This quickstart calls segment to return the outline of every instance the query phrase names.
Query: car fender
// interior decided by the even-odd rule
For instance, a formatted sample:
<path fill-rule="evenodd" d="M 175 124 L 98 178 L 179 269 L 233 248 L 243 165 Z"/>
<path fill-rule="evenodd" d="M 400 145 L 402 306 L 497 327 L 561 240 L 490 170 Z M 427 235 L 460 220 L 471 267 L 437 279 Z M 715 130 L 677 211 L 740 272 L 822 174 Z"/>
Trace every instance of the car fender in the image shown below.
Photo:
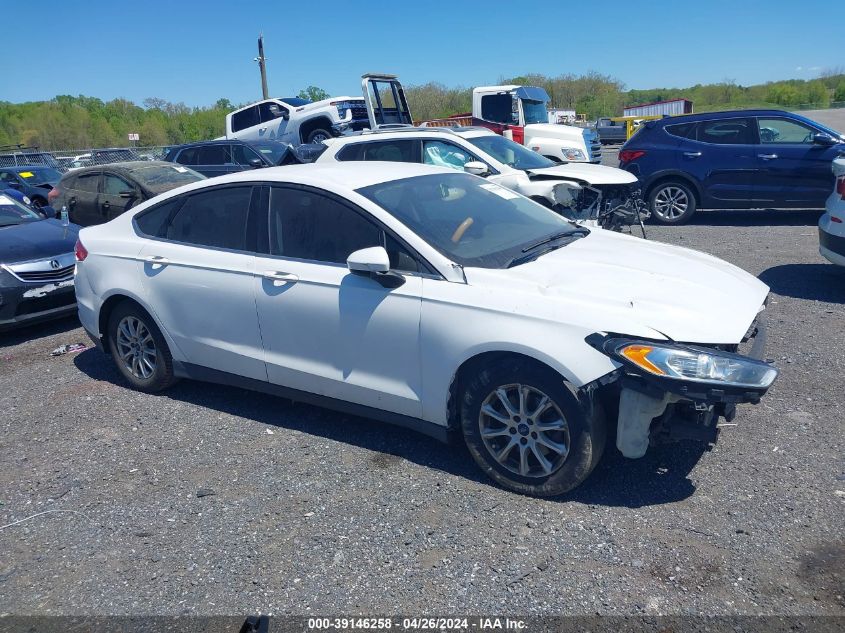
<path fill-rule="evenodd" d="M 699 183 L 686 172 L 676 169 L 665 169 L 652 173 L 649 177 L 644 180 L 642 189 L 645 194 L 649 191 L 653 184 L 668 177 L 677 177 L 690 185 L 698 201 L 701 202 L 703 198 L 703 193 Z"/>

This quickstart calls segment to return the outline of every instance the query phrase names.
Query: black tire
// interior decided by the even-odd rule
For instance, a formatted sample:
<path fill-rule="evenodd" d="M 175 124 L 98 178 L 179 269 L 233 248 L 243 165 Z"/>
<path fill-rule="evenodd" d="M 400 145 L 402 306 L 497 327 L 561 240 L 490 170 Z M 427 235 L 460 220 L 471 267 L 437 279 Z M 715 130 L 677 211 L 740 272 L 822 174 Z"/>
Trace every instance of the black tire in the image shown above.
<path fill-rule="evenodd" d="M 323 128 L 317 128 L 308 133 L 306 140 L 306 143 L 319 143 L 332 137 L 331 132 Z"/>
<path fill-rule="evenodd" d="M 109 315 L 107 335 L 109 350 L 120 372 L 133 388 L 148 393 L 159 392 L 171 386 L 175 381 L 172 357 L 166 342 L 160 331 L 148 313 L 135 303 L 127 300 L 117 305 Z M 142 345 L 138 343 L 137 352 L 132 352 L 134 357 L 126 358 L 126 340 L 132 341 L 131 337 L 126 337 L 127 329 L 121 335 L 118 330 L 124 325 L 128 326 L 130 335 L 133 319 L 145 329 L 137 328 L 137 339 L 147 341 Z M 149 363 L 144 361 L 145 356 L 148 360 L 150 347 L 154 352 L 153 369 L 149 372 Z M 149 341 L 144 335 L 144 331 L 150 335 Z M 142 375 L 148 370 L 149 376 Z"/>
<path fill-rule="evenodd" d="M 648 198 L 649 211 L 654 222 L 667 225 L 679 225 L 687 223 L 695 212 L 697 207 L 695 195 L 689 185 L 679 180 L 670 180 L 658 183 L 650 190 Z"/>
<path fill-rule="evenodd" d="M 601 410 L 583 406 L 558 373 L 540 365 L 521 359 L 510 359 L 483 369 L 465 381 L 460 406 L 461 430 L 470 453 L 480 468 L 501 486 L 522 494 L 544 497 L 560 495 L 574 489 L 586 479 L 601 458 L 606 440 L 606 424 Z M 540 404 L 543 396 L 547 396 L 551 404 L 539 416 L 507 416 L 496 391 L 503 388 L 512 407 L 519 411 L 519 401 L 510 396 L 514 388 L 519 393 L 519 387 L 528 387 L 522 410 L 529 412 Z M 565 430 L 541 431 L 544 441 L 551 441 L 559 447 L 566 445 L 568 450 L 564 453 L 549 451 L 543 455 L 551 469 L 546 473 L 535 451 L 546 451 L 545 445 L 531 440 L 539 438 L 533 429 L 550 428 L 559 415 L 565 423 Z M 498 409 L 498 415 L 511 418 L 506 424 L 485 414 L 482 418 L 482 406 Z M 482 427 L 489 422 L 501 425 L 501 429 L 484 426 L 487 433 L 500 433 L 497 437 L 482 438 Z M 514 444 L 502 462 L 494 455 L 494 451 L 503 451 L 508 444 Z M 515 471 L 521 468 L 523 452 L 526 456 L 527 476 Z"/>

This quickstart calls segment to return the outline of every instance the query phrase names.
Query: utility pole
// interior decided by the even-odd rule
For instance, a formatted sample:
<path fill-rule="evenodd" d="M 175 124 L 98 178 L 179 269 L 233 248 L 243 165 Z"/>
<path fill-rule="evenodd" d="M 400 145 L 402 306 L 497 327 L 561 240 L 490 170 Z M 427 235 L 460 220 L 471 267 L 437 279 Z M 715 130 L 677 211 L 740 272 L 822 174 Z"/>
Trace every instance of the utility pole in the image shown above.
<path fill-rule="evenodd" d="M 264 53 L 263 34 L 260 34 L 258 40 L 258 56 L 253 60 L 258 62 L 261 76 L 262 89 L 263 99 L 269 99 L 266 74 L 266 59 Z"/>

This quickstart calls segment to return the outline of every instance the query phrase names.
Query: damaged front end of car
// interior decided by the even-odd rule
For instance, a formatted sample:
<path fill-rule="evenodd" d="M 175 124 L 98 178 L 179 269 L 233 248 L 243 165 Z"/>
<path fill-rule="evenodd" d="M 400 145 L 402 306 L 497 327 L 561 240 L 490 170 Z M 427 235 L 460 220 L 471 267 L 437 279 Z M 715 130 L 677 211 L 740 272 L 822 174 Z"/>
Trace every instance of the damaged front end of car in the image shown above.
<path fill-rule="evenodd" d="M 642 457 L 650 445 L 687 440 L 699 441 L 711 446 L 718 440 L 720 417 L 731 423 L 735 416 L 736 405 L 746 403 L 757 404 L 778 376 L 778 370 L 763 359 L 766 335 L 765 312 L 761 311 L 740 343 L 736 345 L 704 345 L 640 339 L 609 333 L 594 333 L 585 339 L 588 344 L 605 354 L 621 366 L 587 387 L 593 397 L 599 399 L 608 413 L 617 413 L 617 447 L 624 456 L 630 458 Z"/>

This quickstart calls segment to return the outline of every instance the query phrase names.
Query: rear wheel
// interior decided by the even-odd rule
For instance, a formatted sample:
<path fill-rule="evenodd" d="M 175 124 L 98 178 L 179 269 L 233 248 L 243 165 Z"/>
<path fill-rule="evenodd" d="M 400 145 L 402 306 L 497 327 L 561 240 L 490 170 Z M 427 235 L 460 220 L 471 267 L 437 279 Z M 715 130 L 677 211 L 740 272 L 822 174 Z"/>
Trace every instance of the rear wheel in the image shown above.
<path fill-rule="evenodd" d="M 679 181 L 667 181 L 658 184 L 651 191 L 649 197 L 649 208 L 655 221 L 664 224 L 684 224 L 691 218 L 696 209 L 696 198 L 688 185 Z"/>
<path fill-rule="evenodd" d="M 317 128 L 309 133 L 307 137 L 306 142 L 312 144 L 320 143 L 332 137 L 329 131 L 322 128 Z"/>
<path fill-rule="evenodd" d="M 127 301 L 116 306 L 109 317 L 108 332 L 108 341 L 110 352 L 120 372 L 135 389 L 147 392 L 156 392 L 165 389 L 175 382 L 173 373 L 172 358 L 165 340 L 151 317 L 137 304 Z"/>
<path fill-rule="evenodd" d="M 515 359 L 482 370 L 465 385 L 461 409 L 461 426 L 469 451 L 482 470 L 500 485 L 520 493 L 537 496 L 559 495 L 573 489 L 586 479 L 601 457 L 606 435 L 603 417 L 587 413 L 559 375 L 551 370 L 523 360 Z"/>

